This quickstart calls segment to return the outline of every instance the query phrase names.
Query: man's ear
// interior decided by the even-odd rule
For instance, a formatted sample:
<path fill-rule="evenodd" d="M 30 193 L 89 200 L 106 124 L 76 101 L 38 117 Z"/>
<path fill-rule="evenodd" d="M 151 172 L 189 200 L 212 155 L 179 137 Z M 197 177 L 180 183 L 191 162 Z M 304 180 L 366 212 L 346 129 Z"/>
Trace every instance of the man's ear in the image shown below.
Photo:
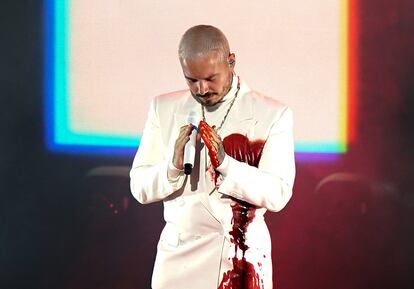
<path fill-rule="evenodd" d="M 234 53 L 230 53 L 228 57 L 228 64 L 233 67 L 235 66 L 235 60 L 236 62 L 235 55 Z"/>

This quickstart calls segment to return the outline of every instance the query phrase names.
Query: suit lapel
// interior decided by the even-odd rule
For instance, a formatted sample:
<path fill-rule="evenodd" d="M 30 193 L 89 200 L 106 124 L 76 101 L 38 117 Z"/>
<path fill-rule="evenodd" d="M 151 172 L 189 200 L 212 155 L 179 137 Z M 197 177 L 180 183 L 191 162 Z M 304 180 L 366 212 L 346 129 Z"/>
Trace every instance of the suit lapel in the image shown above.
<path fill-rule="evenodd" d="M 256 120 L 254 118 L 254 109 L 252 105 L 248 100 L 248 96 L 247 94 L 250 90 L 248 86 L 242 81 L 240 88 L 239 94 L 228 116 L 221 133 L 222 138 L 233 133 L 239 133 L 251 137 L 254 132 L 254 125 Z M 202 143 L 197 145 L 197 151 L 196 155 L 201 156 L 195 160 L 195 166 L 187 184 L 186 190 L 196 191 L 199 186 L 206 188 L 198 193 L 197 194 L 198 198 L 207 211 L 220 223 L 219 212 L 217 212 L 217 208 L 213 209 L 209 198 L 220 197 L 221 195 L 209 194 L 214 187 L 206 170 L 206 165 L 208 153 Z M 171 132 L 175 143 L 175 138 L 177 137 L 181 126 L 187 124 L 187 115 L 189 111 L 195 111 L 201 114 L 201 106 L 190 95 L 179 107 L 175 113 L 174 118 L 174 131 Z"/>
<path fill-rule="evenodd" d="M 251 136 L 252 130 L 254 127 L 255 122 L 254 115 L 254 108 L 251 102 L 248 101 L 248 95 L 247 95 L 250 90 L 248 86 L 243 81 L 241 83 L 239 94 L 228 116 L 225 124 L 221 133 L 222 137 L 235 133 L 239 133 L 244 135 Z"/>

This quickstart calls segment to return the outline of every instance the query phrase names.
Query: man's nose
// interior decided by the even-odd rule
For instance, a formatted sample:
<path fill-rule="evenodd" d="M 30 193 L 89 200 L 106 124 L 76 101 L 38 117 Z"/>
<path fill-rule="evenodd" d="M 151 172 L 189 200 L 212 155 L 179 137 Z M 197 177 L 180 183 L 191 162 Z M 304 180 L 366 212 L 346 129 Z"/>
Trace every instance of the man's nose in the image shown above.
<path fill-rule="evenodd" d="M 200 80 L 198 84 L 198 92 L 200 95 L 204 95 L 204 94 L 208 93 L 208 86 L 206 82 L 202 80 Z"/>

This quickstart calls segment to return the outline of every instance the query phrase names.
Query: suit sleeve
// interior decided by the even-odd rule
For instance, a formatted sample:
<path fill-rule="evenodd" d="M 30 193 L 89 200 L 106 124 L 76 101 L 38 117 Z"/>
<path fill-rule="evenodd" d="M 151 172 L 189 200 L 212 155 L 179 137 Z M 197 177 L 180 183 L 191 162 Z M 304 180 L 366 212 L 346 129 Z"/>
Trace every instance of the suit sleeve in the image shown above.
<path fill-rule="evenodd" d="M 138 151 L 134 159 L 130 175 L 130 187 L 133 195 L 141 204 L 150 203 L 162 200 L 181 187 L 184 181 L 184 173 L 180 171 L 172 169 L 171 163 L 171 157 L 165 150 L 165 146 L 163 142 L 157 110 L 156 99 L 151 102 L 150 108 Z M 168 174 L 169 171 L 173 173 Z"/>
<path fill-rule="evenodd" d="M 278 120 L 272 126 L 268 137 L 264 146 L 258 168 L 236 160 L 230 156 L 226 156 L 223 163 L 217 170 L 223 175 L 224 179 L 219 188 L 219 192 L 247 202 L 259 207 L 265 208 L 271 211 L 280 211 L 287 203 L 291 197 L 295 173 L 293 126 L 292 111 L 287 107 Z"/>

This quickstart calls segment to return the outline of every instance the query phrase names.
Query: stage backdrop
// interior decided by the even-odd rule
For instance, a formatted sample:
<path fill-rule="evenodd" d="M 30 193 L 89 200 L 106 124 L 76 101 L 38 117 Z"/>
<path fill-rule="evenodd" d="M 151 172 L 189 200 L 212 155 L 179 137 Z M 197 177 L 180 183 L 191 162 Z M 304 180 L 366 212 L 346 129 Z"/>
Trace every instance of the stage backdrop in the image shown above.
<path fill-rule="evenodd" d="M 236 70 L 251 87 L 269 96 L 280 100 L 293 108 L 295 119 L 296 151 L 307 153 L 342 153 L 346 151 L 351 135 L 352 124 L 350 106 L 354 96 L 350 86 L 351 42 L 353 35 L 349 28 L 352 20 L 348 1 L 332 0 L 302 1 L 261 1 L 260 5 L 251 1 L 210 1 L 208 5 L 195 1 L 152 1 L 71 0 L 46 1 L 46 84 L 48 144 L 52 150 L 77 151 L 114 152 L 107 148 L 137 148 L 151 98 L 159 94 L 187 88 L 177 57 L 177 46 L 183 31 L 196 24 L 211 24 L 220 28 L 228 37 L 231 47 L 237 58 Z"/>

